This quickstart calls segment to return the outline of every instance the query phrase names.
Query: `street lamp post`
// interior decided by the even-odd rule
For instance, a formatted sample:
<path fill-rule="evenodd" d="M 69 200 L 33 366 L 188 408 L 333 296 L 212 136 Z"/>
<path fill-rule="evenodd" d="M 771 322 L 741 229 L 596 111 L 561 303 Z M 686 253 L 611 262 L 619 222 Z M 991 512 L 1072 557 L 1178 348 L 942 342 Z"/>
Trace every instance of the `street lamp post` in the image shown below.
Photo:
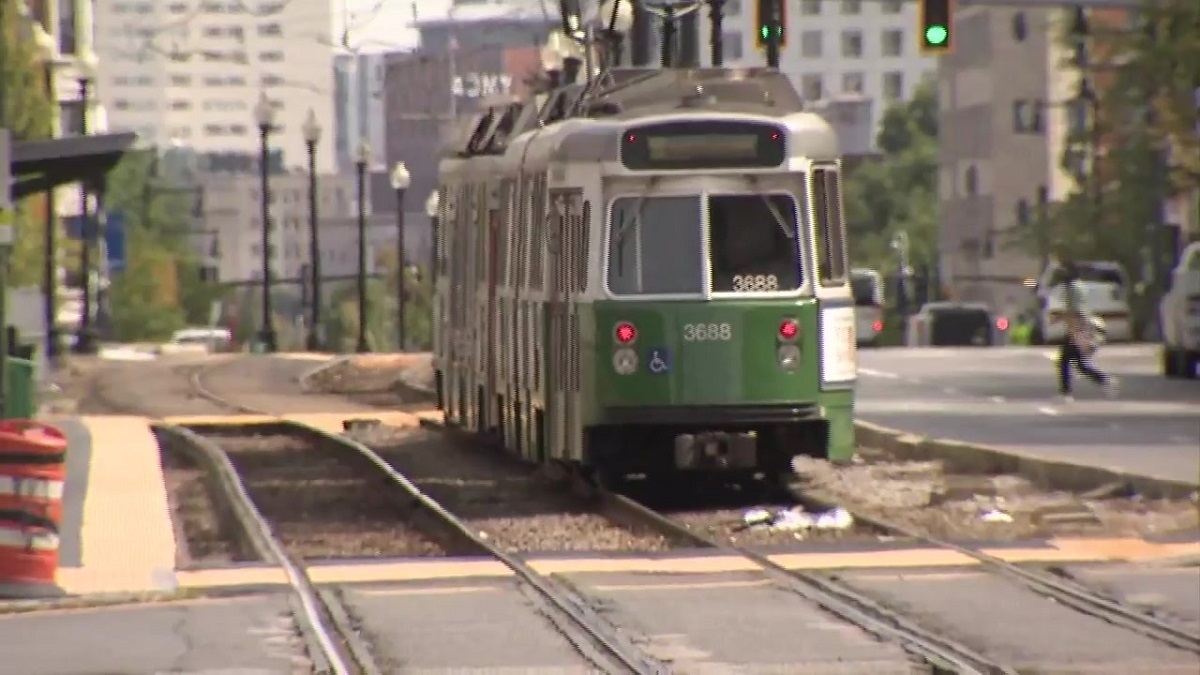
<path fill-rule="evenodd" d="M 80 220 L 81 252 L 80 263 L 82 306 L 75 352 L 82 354 L 89 354 L 95 351 L 95 338 L 91 324 L 92 303 L 91 290 L 91 272 L 92 240 L 96 233 L 92 225 L 89 210 L 89 187 L 86 180 L 80 180 Z M 90 103 L 91 86 L 98 64 L 96 55 L 86 48 L 78 57 L 79 76 L 77 80 L 79 97 L 80 136 L 88 135 L 88 110 Z"/>
<path fill-rule="evenodd" d="M 273 128 L 275 109 L 264 91 L 253 111 L 259 131 L 260 151 L 261 254 L 263 285 L 262 290 L 262 324 L 259 337 L 263 352 L 272 353 L 277 350 L 277 340 L 272 316 L 271 279 L 271 261 L 269 159 L 269 136 Z"/>
<path fill-rule="evenodd" d="M 46 328 L 45 351 L 47 363 L 53 364 L 57 361 L 59 346 L 57 323 L 57 231 L 55 225 L 55 201 L 53 189 L 46 189 L 45 194 L 45 219 L 43 281 L 43 311 Z M 59 55 L 56 40 L 37 22 L 33 22 L 34 41 L 44 66 L 44 83 L 48 99 L 53 103 L 58 104 L 54 77 L 54 68 Z"/>
<path fill-rule="evenodd" d="M 309 261 L 308 270 L 310 274 L 310 323 L 306 346 L 309 351 L 318 351 L 322 349 L 320 337 L 321 280 L 318 223 L 317 175 L 316 170 L 316 150 L 322 131 L 314 111 L 310 110 L 302 129 L 307 148 L 309 177 L 308 194 L 309 220 Z"/>
<path fill-rule="evenodd" d="M 438 242 L 439 214 L 440 202 L 439 192 L 435 189 L 431 191 L 424 205 L 425 211 L 430 220 L 430 255 L 428 276 L 430 280 L 431 287 L 436 283 L 437 273 L 437 262 L 439 257 Z"/>
<path fill-rule="evenodd" d="M 397 351 L 402 352 L 406 351 L 406 288 L 405 269 L 406 265 L 405 244 L 405 193 L 411 182 L 411 176 L 403 161 L 396 163 L 390 177 L 391 184 L 396 193 L 397 210 L 397 249 Z"/>
<path fill-rule="evenodd" d="M 357 292 L 358 298 L 358 333 L 356 350 L 359 354 L 369 352 L 367 337 L 367 290 L 366 283 L 367 267 L 365 181 L 366 168 L 370 158 L 370 149 L 365 141 L 360 141 L 356 153 L 356 180 L 357 202 L 358 248 Z"/>

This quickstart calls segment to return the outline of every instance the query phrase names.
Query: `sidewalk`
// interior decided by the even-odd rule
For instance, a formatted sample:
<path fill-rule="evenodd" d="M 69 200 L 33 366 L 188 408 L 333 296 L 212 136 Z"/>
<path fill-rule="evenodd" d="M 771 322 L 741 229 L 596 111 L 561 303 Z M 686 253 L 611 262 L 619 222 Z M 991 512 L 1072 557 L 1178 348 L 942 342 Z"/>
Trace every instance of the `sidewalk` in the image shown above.
<path fill-rule="evenodd" d="M 60 548 L 59 586 L 68 594 L 166 591 L 175 588 L 175 538 L 157 445 L 145 418 L 116 416 L 74 418 L 57 418 L 46 420 L 64 431 L 69 443 Z"/>

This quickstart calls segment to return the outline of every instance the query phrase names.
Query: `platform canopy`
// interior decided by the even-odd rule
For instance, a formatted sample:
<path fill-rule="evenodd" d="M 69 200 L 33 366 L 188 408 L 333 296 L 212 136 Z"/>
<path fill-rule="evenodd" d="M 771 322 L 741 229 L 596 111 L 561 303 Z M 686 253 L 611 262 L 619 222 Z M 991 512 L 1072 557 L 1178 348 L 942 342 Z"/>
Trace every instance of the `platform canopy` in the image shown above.
<path fill-rule="evenodd" d="M 60 185 L 81 181 L 98 181 L 111 171 L 137 139 L 136 133 L 112 133 L 44 140 L 13 142 L 11 155 L 12 199 L 19 199 L 52 189 Z"/>

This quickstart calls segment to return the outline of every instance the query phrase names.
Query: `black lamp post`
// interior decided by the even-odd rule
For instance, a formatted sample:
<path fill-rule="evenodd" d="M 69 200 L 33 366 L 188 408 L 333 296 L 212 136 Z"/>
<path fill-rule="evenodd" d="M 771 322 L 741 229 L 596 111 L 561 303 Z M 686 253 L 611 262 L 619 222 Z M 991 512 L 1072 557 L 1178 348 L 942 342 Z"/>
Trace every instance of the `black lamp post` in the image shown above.
<path fill-rule="evenodd" d="M 259 131 L 260 146 L 261 238 L 261 251 L 263 284 L 262 293 L 262 324 L 259 337 L 263 352 L 270 353 L 277 351 L 277 338 L 273 324 L 271 290 L 271 244 L 270 199 L 269 136 L 273 128 L 275 112 L 271 102 L 263 91 L 254 111 Z"/>
<path fill-rule="evenodd" d="M 397 238 L 397 351 L 402 352 L 406 351 L 406 319 L 405 314 L 406 300 L 405 212 L 404 200 L 406 191 L 411 183 L 411 175 L 402 161 L 396 164 L 390 177 L 391 184 L 396 193 L 397 230 L 396 234 Z"/>
<path fill-rule="evenodd" d="M 57 324 L 57 230 L 55 220 L 55 201 L 53 189 L 46 189 L 45 194 L 45 218 L 43 280 L 43 319 L 46 327 L 45 350 L 47 362 L 54 364 L 58 358 L 59 344 Z M 54 69 L 59 55 L 56 40 L 44 28 L 40 23 L 33 22 L 34 41 L 44 66 L 44 84 L 49 101 L 56 103 L 57 98 Z"/>
<path fill-rule="evenodd" d="M 95 337 L 91 324 L 92 305 L 91 288 L 91 272 L 92 240 L 96 233 L 89 210 L 89 187 L 86 179 L 80 181 L 79 188 L 80 208 L 81 250 L 80 265 L 82 309 L 75 347 L 76 353 L 89 354 L 96 351 Z M 88 49 L 78 56 L 79 76 L 77 80 L 79 97 L 80 136 L 88 136 L 88 112 L 90 101 L 91 86 L 97 66 L 97 57 Z"/>
<path fill-rule="evenodd" d="M 356 349 L 357 353 L 365 353 L 370 351 L 367 338 L 367 263 L 365 181 L 366 168 L 370 158 L 370 147 L 363 141 L 357 146 L 356 161 L 357 219 L 358 229 L 358 259 L 357 282 L 358 308 L 358 333 Z"/>
<path fill-rule="evenodd" d="M 436 283 L 437 275 L 437 263 L 439 255 L 438 248 L 438 238 L 440 198 L 439 193 L 436 189 L 431 191 L 424 205 L 425 211 L 430 220 L 430 254 L 428 270 L 428 276 L 431 287 Z"/>
<path fill-rule="evenodd" d="M 309 221 L 309 262 L 308 269 L 310 276 L 310 323 L 306 346 L 309 351 L 320 351 L 322 347 L 320 337 L 321 279 L 318 222 L 318 191 L 316 167 L 316 150 L 322 130 L 314 112 L 310 109 L 302 129 L 307 149 L 309 178 L 308 193 Z"/>

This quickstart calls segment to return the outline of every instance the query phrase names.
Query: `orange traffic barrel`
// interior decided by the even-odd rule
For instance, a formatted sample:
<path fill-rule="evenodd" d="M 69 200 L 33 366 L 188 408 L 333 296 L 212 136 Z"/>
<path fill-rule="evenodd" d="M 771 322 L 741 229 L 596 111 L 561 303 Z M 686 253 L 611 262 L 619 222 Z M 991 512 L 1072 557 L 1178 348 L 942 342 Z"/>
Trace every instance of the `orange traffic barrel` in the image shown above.
<path fill-rule="evenodd" d="M 62 523 L 62 502 L 65 478 L 65 457 L 67 441 L 63 433 L 55 427 L 30 420 L 0 420 L 0 512 L 9 511 L 25 512 L 49 520 L 57 526 Z"/>
<path fill-rule="evenodd" d="M 55 583 L 58 561 L 59 537 L 55 525 L 44 518 L 21 512 L 0 510 L 0 597 L 11 598 L 33 598 L 62 596 L 63 592 Z"/>

